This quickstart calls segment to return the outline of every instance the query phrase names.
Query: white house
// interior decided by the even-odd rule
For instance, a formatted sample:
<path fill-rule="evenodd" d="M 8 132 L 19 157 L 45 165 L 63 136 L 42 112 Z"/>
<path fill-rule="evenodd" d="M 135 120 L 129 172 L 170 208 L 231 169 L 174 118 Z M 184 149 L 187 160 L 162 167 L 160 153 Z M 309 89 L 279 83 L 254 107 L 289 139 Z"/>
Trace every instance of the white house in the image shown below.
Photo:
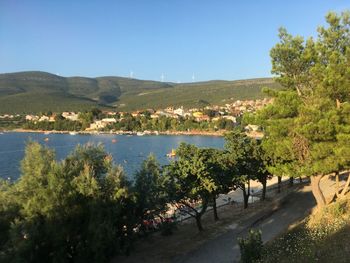
<path fill-rule="evenodd" d="M 90 130 L 96 130 L 105 128 L 108 124 L 116 123 L 117 122 L 116 119 L 112 118 L 105 118 L 101 120 L 97 120 L 93 123 L 91 123 L 89 128 L 87 129 Z"/>
<path fill-rule="evenodd" d="M 247 124 L 249 125 L 245 126 L 245 130 L 248 131 L 254 131 L 254 132 L 258 131 L 259 127 L 258 125 Z"/>
<path fill-rule="evenodd" d="M 62 115 L 63 118 L 73 121 L 78 121 L 78 114 L 74 112 L 63 112 Z"/>
<path fill-rule="evenodd" d="M 25 117 L 26 121 L 35 121 L 39 120 L 39 116 L 33 115 L 26 115 Z"/>
<path fill-rule="evenodd" d="M 234 116 L 226 115 L 221 117 L 228 120 L 230 120 L 235 123 L 236 123 L 236 118 Z"/>
<path fill-rule="evenodd" d="M 50 119 L 51 118 L 45 115 L 44 115 L 40 117 L 38 121 L 41 122 L 45 121 L 49 121 Z"/>
<path fill-rule="evenodd" d="M 184 116 L 185 112 L 183 108 L 183 107 L 176 109 L 172 112 L 175 112 L 173 113 L 179 115 L 180 116 Z"/>
<path fill-rule="evenodd" d="M 102 123 L 111 124 L 112 123 L 116 123 L 116 119 L 114 118 L 105 118 L 101 120 Z"/>

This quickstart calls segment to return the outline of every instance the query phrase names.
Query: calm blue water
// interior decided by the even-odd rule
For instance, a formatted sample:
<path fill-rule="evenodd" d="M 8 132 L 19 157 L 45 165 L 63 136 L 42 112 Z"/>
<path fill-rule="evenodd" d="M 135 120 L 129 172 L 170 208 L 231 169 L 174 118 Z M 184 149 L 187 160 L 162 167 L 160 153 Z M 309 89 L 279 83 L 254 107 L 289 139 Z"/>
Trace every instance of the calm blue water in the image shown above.
<path fill-rule="evenodd" d="M 105 150 L 112 154 L 115 162 L 123 166 L 129 177 L 132 177 L 133 173 L 138 169 L 142 161 L 152 152 L 161 164 L 165 164 L 170 160 L 165 156 L 173 148 L 177 148 L 180 143 L 183 142 L 194 144 L 200 147 L 207 147 L 222 148 L 225 140 L 221 137 L 197 136 L 136 136 L 114 135 L 80 135 L 58 134 L 51 134 L 47 135 L 38 133 L 5 133 L 0 135 L 0 178 L 6 178 L 17 179 L 20 175 L 20 162 L 24 155 L 25 143 L 30 139 L 37 141 L 44 145 L 54 148 L 56 152 L 57 159 L 60 160 L 64 158 L 74 149 L 77 144 L 84 144 L 89 142 L 96 143 L 101 143 L 105 146 Z M 117 143 L 112 143 L 112 139 L 116 139 Z M 49 138 L 49 141 L 45 142 L 44 138 Z"/>

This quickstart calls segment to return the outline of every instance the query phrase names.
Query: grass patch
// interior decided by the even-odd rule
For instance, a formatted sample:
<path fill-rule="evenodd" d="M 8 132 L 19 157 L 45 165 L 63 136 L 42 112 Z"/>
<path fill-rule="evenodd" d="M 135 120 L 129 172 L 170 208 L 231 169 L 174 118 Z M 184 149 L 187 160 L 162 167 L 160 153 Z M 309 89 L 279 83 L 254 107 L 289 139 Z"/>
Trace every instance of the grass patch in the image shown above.
<path fill-rule="evenodd" d="M 260 262 L 330 262 L 349 262 L 350 254 L 350 199 L 348 195 L 347 199 L 340 200 L 326 207 L 322 210 L 310 216 L 295 227 L 289 230 L 281 236 L 270 242 L 264 247 L 263 254 L 263 258 Z"/>

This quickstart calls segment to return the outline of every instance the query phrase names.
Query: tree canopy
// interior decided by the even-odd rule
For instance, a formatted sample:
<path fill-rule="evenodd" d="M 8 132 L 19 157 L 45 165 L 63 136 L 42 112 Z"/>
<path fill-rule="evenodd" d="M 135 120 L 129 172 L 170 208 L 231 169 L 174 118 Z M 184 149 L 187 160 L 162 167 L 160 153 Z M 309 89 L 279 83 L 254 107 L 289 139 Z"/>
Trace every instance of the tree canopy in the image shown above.
<path fill-rule="evenodd" d="M 272 73 L 277 75 L 276 79 L 284 86 L 286 90 L 270 92 L 275 98 L 274 103 L 265 108 L 258 113 L 256 119 L 264 128 L 265 136 L 263 147 L 272 159 L 268 170 L 273 174 L 295 176 L 305 175 L 311 178 L 313 192 L 319 206 L 325 205 L 325 200 L 319 185 L 320 180 L 324 175 L 349 168 L 349 159 L 345 149 L 348 149 L 350 125 L 348 117 L 350 89 L 350 12 L 345 12 L 340 15 L 331 12 L 325 17 L 329 27 L 319 27 L 317 39 L 309 38 L 305 40 L 299 36 L 291 36 L 283 27 L 279 32 L 280 42 L 271 49 L 272 67 Z"/>
<path fill-rule="evenodd" d="M 120 167 L 112 167 L 111 160 L 100 145 L 96 147 L 91 145 L 80 146 L 62 162 L 55 161 L 55 155 L 53 151 L 35 142 L 30 142 L 27 146 L 25 156 L 22 162 L 22 176 L 17 182 L 10 184 L 5 182 L 1 182 L 1 198 L 0 202 L 1 226 L 1 237 L 7 237 L 2 239 L 0 256 L 2 260 L 9 262 L 50 262 L 54 261 L 97 262 L 105 261 L 118 251 L 127 249 L 127 233 L 132 231 L 133 222 L 132 217 L 125 218 L 132 203 L 129 199 L 129 183 Z"/>

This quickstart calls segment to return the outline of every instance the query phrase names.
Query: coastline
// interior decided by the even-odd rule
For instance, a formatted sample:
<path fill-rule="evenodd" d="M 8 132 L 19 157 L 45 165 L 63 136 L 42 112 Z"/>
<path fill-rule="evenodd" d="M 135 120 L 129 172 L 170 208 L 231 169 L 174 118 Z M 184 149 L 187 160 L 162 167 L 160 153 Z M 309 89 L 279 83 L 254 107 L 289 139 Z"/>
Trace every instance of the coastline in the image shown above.
<path fill-rule="evenodd" d="M 137 136 L 139 132 L 133 131 L 67 131 L 45 130 L 37 130 L 17 128 L 17 129 L 2 131 L 5 132 L 32 133 L 55 134 L 66 134 L 89 135 L 107 134 L 116 135 L 133 135 Z M 183 135 L 188 136 L 208 136 L 221 137 L 225 135 L 228 131 L 222 130 L 214 132 L 204 131 L 192 130 L 194 131 L 167 131 L 163 132 L 151 131 L 144 131 L 141 136 L 154 135 L 160 135 L 179 136 Z"/>

